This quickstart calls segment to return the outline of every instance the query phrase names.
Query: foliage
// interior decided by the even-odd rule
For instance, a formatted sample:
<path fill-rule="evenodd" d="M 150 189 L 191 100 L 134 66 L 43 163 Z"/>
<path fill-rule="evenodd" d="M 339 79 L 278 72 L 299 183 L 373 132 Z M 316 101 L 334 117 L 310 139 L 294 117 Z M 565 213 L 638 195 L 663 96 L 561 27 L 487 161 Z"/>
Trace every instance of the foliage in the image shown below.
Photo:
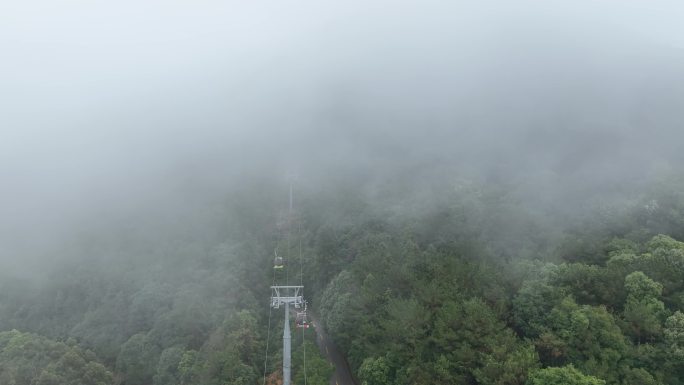
<path fill-rule="evenodd" d="M 303 273 L 291 272 L 290 281 L 302 279 L 311 306 L 364 385 L 453 384 L 481 385 L 598 384 L 623 385 L 684 384 L 684 242 L 684 198 L 659 192 L 624 206 L 615 205 L 584 216 L 556 215 L 525 204 L 514 186 L 488 186 L 460 179 L 436 193 L 427 185 L 421 197 L 393 189 L 392 184 L 374 186 L 370 195 L 352 186 L 302 194 L 296 225 L 301 225 Z M 75 255 L 38 283 L 7 278 L 0 281 L 0 330 L 23 329 L 0 333 L 0 384 L 120 384 L 189 385 L 260 384 L 264 373 L 264 351 L 270 346 L 266 374 L 269 383 L 281 382 L 279 345 L 282 328 L 277 322 L 269 327 L 268 297 L 273 249 L 278 245 L 283 255 L 298 255 L 298 241 L 287 248 L 277 210 L 284 203 L 273 196 L 274 186 L 257 183 L 229 193 L 194 213 L 149 224 L 130 224 L 102 233 L 89 233 L 82 242 L 62 252 Z M 293 383 L 304 383 L 302 352 L 307 351 L 307 384 L 328 384 L 332 369 L 310 339 L 293 344 Z"/>
<path fill-rule="evenodd" d="M 61 342 L 57 342 L 34 334 L 14 331 L 0 332 L 0 383 L 12 385 L 113 385 L 113 376 L 101 363 L 97 362 L 95 355 L 91 352 Z"/>
<path fill-rule="evenodd" d="M 554 367 L 546 368 L 535 372 L 531 375 L 526 385 L 603 385 L 607 382 L 592 376 L 588 376 L 583 374 L 571 365 L 562 368 Z"/>
<path fill-rule="evenodd" d="M 625 320 L 631 325 L 631 332 L 639 342 L 646 339 L 653 339 L 659 337 L 662 332 L 662 319 L 665 314 L 664 303 L 658 299 L 662 293 L 663 286 L 649 278 L 643 273 L 638 271 L 629 274 L 625 279 L 625 288 L 628 295 L 624 310 Z"/>

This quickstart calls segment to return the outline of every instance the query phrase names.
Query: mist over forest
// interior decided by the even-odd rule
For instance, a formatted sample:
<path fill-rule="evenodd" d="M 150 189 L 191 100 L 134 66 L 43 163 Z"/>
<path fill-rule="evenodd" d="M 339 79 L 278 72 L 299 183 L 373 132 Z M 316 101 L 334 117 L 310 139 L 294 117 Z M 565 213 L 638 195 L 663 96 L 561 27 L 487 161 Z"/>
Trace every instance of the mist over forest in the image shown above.
<path fill-rule="evenodd" d="M 0 384 L 92 384 L 149 385 L 282 383 L 280 341 L 283 325 L 271 327 L 268 304 L 270 284 L 283 278 L 272 271 L 274 248 L 286 255 L 292 278 L 302 281 L 317 324 L 340 350 L 358 384 L 681 384 L 684 377 L 684 151 L 684 6 L 675 1 L 608 1 L 359 2 L 104 2 L 31 0 L 0 5 L 0 318 Z M 299 384 L 345 383 L 312 329 L 293 341 L 293 382 Z M 309 347 L 310 368 L 297 357 Z M 294 213 L 287 213 L 292 182 Z"/>

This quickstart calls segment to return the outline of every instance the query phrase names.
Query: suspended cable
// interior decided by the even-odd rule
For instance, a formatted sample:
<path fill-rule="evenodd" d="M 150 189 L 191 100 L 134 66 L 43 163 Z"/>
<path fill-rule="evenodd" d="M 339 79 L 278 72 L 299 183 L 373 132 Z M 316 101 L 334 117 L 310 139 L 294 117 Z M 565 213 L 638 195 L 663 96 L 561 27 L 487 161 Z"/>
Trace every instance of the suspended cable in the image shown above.
<path fill-rule="evenodd" d="M 270 337 L 271 322 L 272 314 L 272 306 L 269 305 L 269 314 L 267 334 L 265 353 L 264 367 L 263 380 L 262 385 L 265 385 L 266 381 L 266 377 L 268 357 L 268 353 Z M 272 287 L 274 284 L 275 286 L 275 269 L 273 269 Z"/>
<path fill-rule="evenodd" d="M 291 260 L 291 239 L 292 227 L 293 205 L 293 185 L 292 176 L 290 176 L 289 193 L 289 202 L 288 215 L 287 238 L 288 260 Z M 286 273 L 286 284 L 289 285 L 289 269 Z"/>
<path fill-rule="evenodd" d="M 299 218 L 298 223 L 298 234 L 299 248 L 298 246 L 299 252 L 300 272 L 300 286 L 303 286 L 303 267 L 302 246 L 302 239 L 301 222 L 301 218 Z"/>
<path fill-rule="evenodd" d="M 306 344 L 304 338 L 304 336 L 305 328 L 302 328 L 302 334 L 303 354 L 303 359 L 304 379 L 304 385 L 307 385 L 307 378 L 306 359 Z"/>
<path fill-rule="evenodd" d="M 297 221 L 298 228 L 297 232 L 298 240 L 298 249 L 300 269 L 300 286 L 302 286 L 302 296 L 304 296 L 303 281 L 303 265 L 302 242 L 301 217 L 299 217 Z M 307 377 L 306 358 L 306 354 L 305 327 L 302 327 L 302 336 L 303 358 L 304 384 L 307 385 Z M 307 317 L 306 311 L 307 308 L 305 303 L 304 317 Z M 306 319 L 305 322 L 309 322 Z"/>
<path fill-rule="evenodd" d="M 278 304 L 285 303 L 285 328 L 283 334 L 283 373 L 284 383 L 289 384 L 290 378 L 291 359 L 290 352 L 290 338 L 288 317 L 289 313 L 288 308 L 290 303 L 295 303 L 295 309 L 300 309 L 301 305 L 305 307 L 302 312 L 297 312 L 297 317 L 295 321 L 296 326 L 302 328 L 302 344 L 303 358 L 304 384 L 307 385 L 308 379 L 306 361 L 306 351 L 305 330 L 309 325 L 307 319 L 307 310 L 306 301 L 302 301 L 303 295 L 303 265 L 302 242 L 302 228 L 301 219 L 296 219 L 297 225 L 298 249 L 300 269 L 299 275 L 300 281 L 300 286 L 292 286 L 296 291 L 296 299 L 292 302 L 288 296 L 284 302 L 280 296 L 277 297 Z M 285 260 L 278 255 L 277 250 L 278 246 L 282 240 L 282 230 L 278 231 L 278 238 L 274 252 L 274 266 L 272 286 L 276 286 L 276 270 L 285 270 L 286 286 L 277 286 L 280 288 L 289 288 L 289 269 L 293 264 L 292 236 L 293 214 L 293 183 L 291 178 L 289 188 L 289 205 L 287 217 L 286 242 L 287 251 L 285 256 Z M 268 355 L 272 317 L 273 302 L 275 297 L 271 296 L 272 302 L 269 307 L 269 316 L 266 347 L 263 378 L 262 385 L 266 385 L 266 376 L 268 368 Z M 281 284 L 282 275 L 278 274 L 278 284 Z M 287 356 L 284 352 L 288 352 Z"/>
<path fill-rule="evenodd" d="M 285 265 L 286 279 L 286 285 L 289 285 L 289 265 L 291 261 L 290 242 L 290 228 L 289 230 L 290 224 L 289 225 L 290 220 L 288 217 L 287 243 L 287 257 Z"/>
<path fill-rule="evenodd" d="M 286 285 L 289 285 L 289 271 L 288 267 L 291 255 L 290 250 L 291 217 L 292 211 L 292 184 L 290 184 L 290 197 L 289 208 L 287 220 L 287 249 L 286 258 L 283 262 L 281 257 L 280 265 L 286 274 Z M 269 315 L 265 355 L 262 385 L 265 385 L 268 365 L 268 357 L 272 319 L 272 314 L 273 308 L 269 303 Z M 275 259 L 273 264 L 277 263 L 279 257 L 277 252 L 278 246 L 282 239 L 282 232 L 278 231 L 276 246 L 274 250 Z M 272 279 L 272 286 L 276 286 L 276 266 L 274 265 Z"/>

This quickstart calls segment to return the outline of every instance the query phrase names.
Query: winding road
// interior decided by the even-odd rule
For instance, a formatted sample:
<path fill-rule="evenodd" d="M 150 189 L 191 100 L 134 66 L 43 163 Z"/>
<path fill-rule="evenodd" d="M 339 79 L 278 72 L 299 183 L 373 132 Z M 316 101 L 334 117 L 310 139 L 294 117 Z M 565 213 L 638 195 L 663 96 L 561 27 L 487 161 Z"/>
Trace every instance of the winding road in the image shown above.
<path fill-rule="evenodd" d="M 335 368 L 335 371 L 330 381 L 330 385 L 358 385 L 358 383 L 353 376 L 348 363 L 346 359 L 334 343 L 325 332 L 322 326 L 314 315 L 311 315 L 311 319 L 316 333 L 316 338 L 317 344 L 321 352 Z"/>

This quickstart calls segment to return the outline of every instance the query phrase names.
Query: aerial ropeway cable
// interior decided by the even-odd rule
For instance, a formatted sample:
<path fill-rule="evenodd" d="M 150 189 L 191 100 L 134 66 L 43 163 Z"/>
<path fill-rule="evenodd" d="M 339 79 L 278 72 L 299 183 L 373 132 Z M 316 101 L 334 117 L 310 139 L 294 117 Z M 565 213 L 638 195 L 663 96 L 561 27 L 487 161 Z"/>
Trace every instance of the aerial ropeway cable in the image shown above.
<path fill-rule="evenodd" d="M 298 314 L 295 323 L 297 328 L 301 328 L 302 330 L 303 363 L 304 381 L 304 385 L 307 385 L 306 353 L 305 330 L 309 328 L 309 325 L 307 317 L 307 304 L 304 300 L 304 311 Z M 300 285 L 302 288 L 302 296 L 303 294 L 303 265 L 302 242 L 301 217 L 299 217 L 297 221 L 297 227 L 298 249 L 300 268 Z M 292 202 L 292 186 L 290 189 L 291 193 L 291 197 L 290 201 Z"/>
<path fill-rule="evenodd" d="M 303 368 L 305 385 L 307 384 L 306 352 L 305 331 L 309 326 L 306 301 L 303 300 L 303 267 L 301 221 L 297 220 L 298 228 L 297 238 L 299 242 L 300 284 L 296 286 L 289 286 L 289 276 L 288 261 L 291 255 L 291 232 L 293 205 L 293 190 L 292 179 L 290 181 L 289 207 L 287 225 L 287 250 L 285 258 L 278 254 L 278 247 L 274 248 L 273 278 L 271 288 L 271 299 L 264 366 L 263 385 L 265 385 L 268 362 L 268 351 L 270 336 L 272 308 L 278 309 L 283 304 L 285 308 L 285 320 L 283 334 L 283 385 L 290 385 L 291 367 L 291 352 L 289 318 L 290 304 L 294 307 L 296 313 L 295 320 L 296 329 L 302 329 Z M 276 271 L 285 271 L 285 285 L 281 286 L 276 284 Z M 280 242 L 282 233 L 279 232 L 277 245 Z M 300 312 L 296 310 L 303 308 Z"/>
<path fill-rule="evenodd" d="M 295 323 L 297 328 L 308 329 L 309 325 L 307 313 L 307 304 L 305 300 L 303 311 L 297 313 L 296 319 Z M 298 221 L 298 246 L 300 269 L 300 286 L 304 287 L 303 286 L 303 261 L 302 248 L 301 225 L 301 221 Z M 302 290 L 302 296 L 303 294 L 303 288 Z M 304 343 L 304 340 L 301 341 Z"/>
<path fill-rule="evenodd" d="M 270 337 L 271 322 L 272 314 L 273 307 L 269 306 L 269 313 L 268 324 L 266 344 L 265 351 L 265 356 L 264 367 L 263 380 L 262 385 L 265 385 L 266 381 L 266 377 L 268 358 L 268 353 Z M 272 286 L 275 285 L 275 278 L 276 280 L 275 270 L 273 271 Z"/>

